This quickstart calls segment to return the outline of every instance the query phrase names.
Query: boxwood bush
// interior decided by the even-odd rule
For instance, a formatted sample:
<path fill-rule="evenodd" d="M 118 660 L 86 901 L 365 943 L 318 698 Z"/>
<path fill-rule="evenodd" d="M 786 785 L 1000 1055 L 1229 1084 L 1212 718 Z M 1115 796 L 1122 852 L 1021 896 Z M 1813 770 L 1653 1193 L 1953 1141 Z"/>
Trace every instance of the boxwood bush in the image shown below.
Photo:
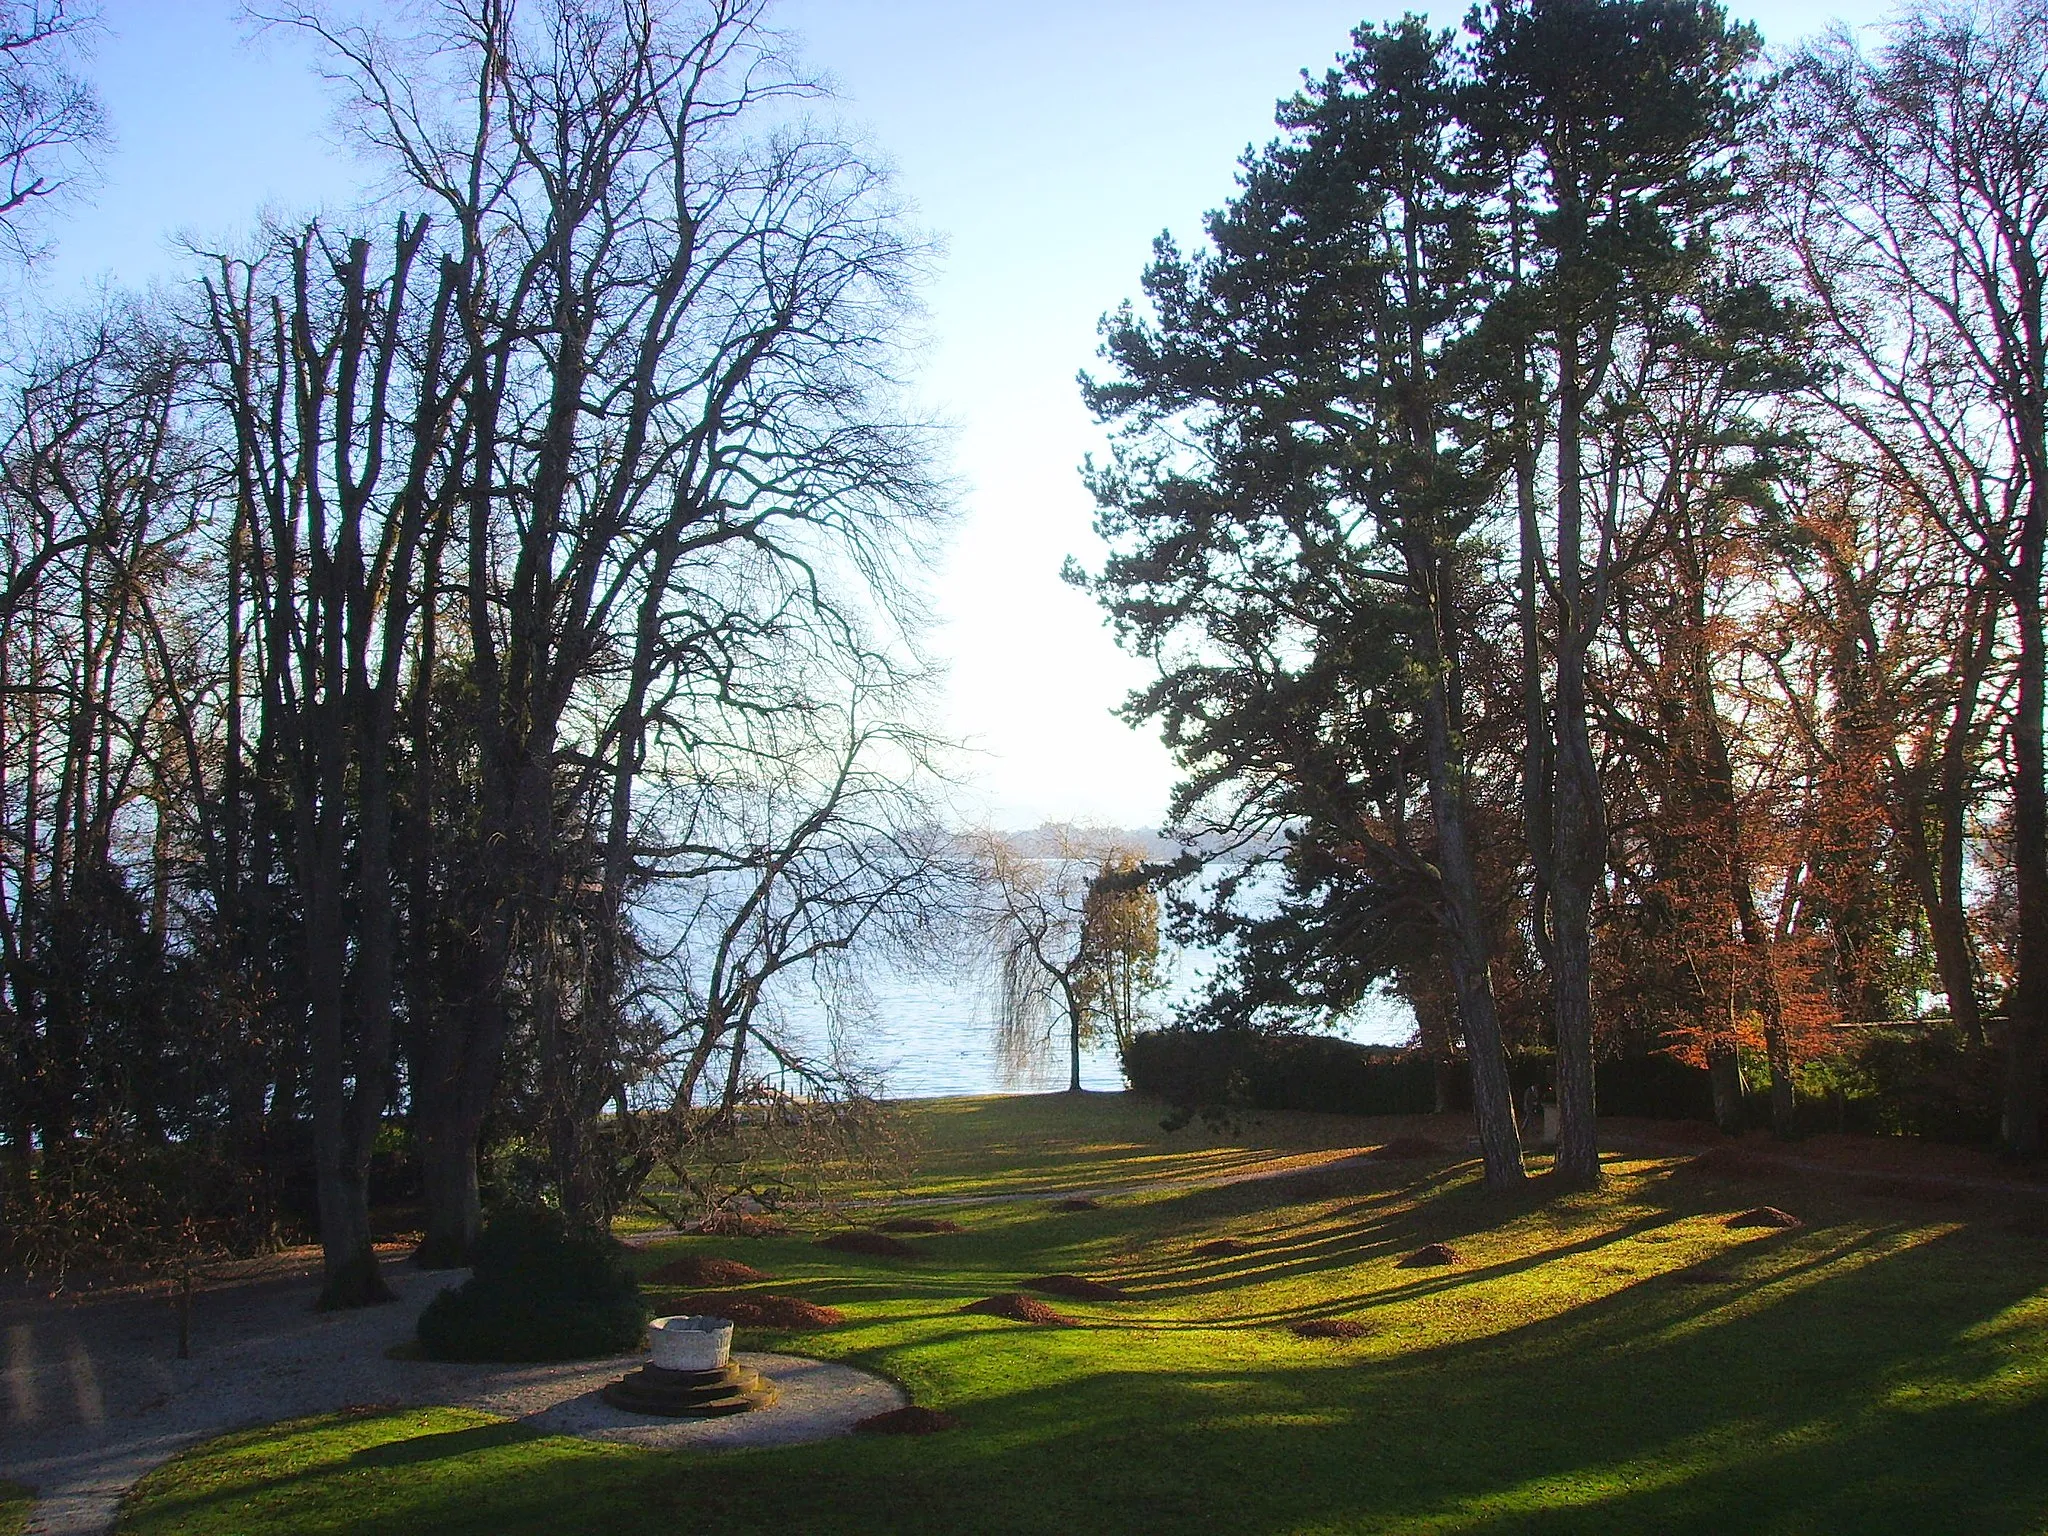
<path fill-rule="evenodd" d="M 621 1245 L 604 1233 L 571 1229 L 556 1212 L 544 1209 L 511 1209 L 492 1216 L 475 1246 L 472 1277 L 460 1287 L 443 1290 L 424 1310 L 417 1328 L 422 1350 L 429 1358 L 472 1361 L 542 1361 L 597 1357 L 628 1351 L 640 1344 L 648 1313 Z"/>

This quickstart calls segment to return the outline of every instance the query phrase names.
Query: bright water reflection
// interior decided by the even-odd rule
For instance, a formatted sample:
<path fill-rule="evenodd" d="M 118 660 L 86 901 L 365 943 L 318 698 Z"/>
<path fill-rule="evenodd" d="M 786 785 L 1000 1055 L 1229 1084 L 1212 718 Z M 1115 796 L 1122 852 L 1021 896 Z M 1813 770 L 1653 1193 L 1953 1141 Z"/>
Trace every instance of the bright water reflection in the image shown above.
<path fill-rule="evenodd" d="M 864 1004 L 839 1022 L 837 1046 L 843 1063 L 879 1074 L 889 1097 L 935 1097 L 1051 1091 L 1068 1087 L 1069 1068 L 1066 1039 L 1050 1040 L 1033 1062 L 1007 1064 L 1001 1059 L 989 1001 L 971 981 L 912 978 L 871 984 Z M 787 1006 L 786 1034 L 794 1044 L 824 1056 L 830 1052 L 826 1011 L 816 1003 Z M 1125 1085 L 1114 1048 L 1106 1044 L 1083 1048 L 1082 1085 L 1089 1090 L 1121 1090 Z"/>
<path fill-rule="evenodd" d="M 973 980 L 914 977 L 872 983 L 866 1005 L 841 1020 L 837 1042 L 842 1061 L 879 1073 L 889 1097 L 934 1097 L 1055 1091 L 1069 1085 L 1069 1061 L 1065 1035 L 1049 1036 L 1037 1059 L 1026 1063 L 1005 1062 L 998 1048 L 990 999 Z M 1397 1004 L 1372 1005 L 1334 1033 L 1360 1042 L 1393 1044 L 1408 1039 L 1413 1029 L 1412 1014 Z M 825 1055 L 830 1049 L 826 1010 L 816 1003 L 790 1004 L 785 1011 L 785 1034 L 792 1044 Z M 1107 1041 L 1083 1050 L 1082 1082 L 1085 1089 L 1116 1092 L 1126 1086 L 1115 1050 Z"/>

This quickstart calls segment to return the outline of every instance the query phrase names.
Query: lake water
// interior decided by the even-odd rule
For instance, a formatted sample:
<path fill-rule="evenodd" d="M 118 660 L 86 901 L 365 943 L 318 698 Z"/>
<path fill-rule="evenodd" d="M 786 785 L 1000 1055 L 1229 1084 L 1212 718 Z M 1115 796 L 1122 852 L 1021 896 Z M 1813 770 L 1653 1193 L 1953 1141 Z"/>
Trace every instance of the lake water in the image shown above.
<path fill-rule="evenodd" d="M 785 1008 L 787 1038 L 823 1055 L 832 1048 L 834 1032 L 841 1061 L 878 1073 L 889 1097 L 934 1097 L 1055 1091 L 1068 1086 L 1068 1057 L 1064 1034 L 1027 1062 L 1005 1061 L 997 1042 L 993 1007 L 983 987 L 971 978 L 919 977 L 870 983 L 866 1003 L 832 1028 L 822 1006 L 795 1003 Z M 1403 1006 L 1388 1002 L 1368 1007 L 1332 1034 L 1366 1043 L 1398 1044 L 1412 1035 L 1413 1017 Z M 1107 1044 L 1083 1049 L 1082 1075 L 1084 1089 L 1117 1091 L 1126 1087 L 1114 1047 Z M 1169 997 L 1190 983 L 1169 989 Z"/>

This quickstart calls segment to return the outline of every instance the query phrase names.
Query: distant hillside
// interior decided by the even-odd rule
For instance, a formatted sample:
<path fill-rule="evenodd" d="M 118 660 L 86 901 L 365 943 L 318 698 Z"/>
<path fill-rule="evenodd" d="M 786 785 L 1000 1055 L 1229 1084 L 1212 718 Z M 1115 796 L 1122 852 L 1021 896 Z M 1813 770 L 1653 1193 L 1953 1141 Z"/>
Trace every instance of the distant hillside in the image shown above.
<path fill-rule="evenodd" d="M 1057 853 L 1063 841 L 1081 833 L 1087 840 L 1112 839 L 1127 846 L 1146 860 L 1164 862 L 1177 858 L 1189 847 L 1218 846 L 1213 839 L 1204 839 L 1192 844 L 1164 836 L 1152 830 L 1079 824 L 1048 823 L 1032 829 L 1013 831 L 1004 834 L 1010 843 L 1026 856 L 1049 857 Z M 1253 851 L 1276 851 L 1281 845 L 1281 838 L 1269 837 L 1251 845 Z"/>

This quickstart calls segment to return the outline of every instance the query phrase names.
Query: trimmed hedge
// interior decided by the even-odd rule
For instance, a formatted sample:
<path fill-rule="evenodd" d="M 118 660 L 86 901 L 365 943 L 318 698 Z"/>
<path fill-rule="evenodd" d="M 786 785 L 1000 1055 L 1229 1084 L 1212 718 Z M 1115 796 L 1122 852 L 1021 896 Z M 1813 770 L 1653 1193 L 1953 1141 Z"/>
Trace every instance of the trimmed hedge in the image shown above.
<path fill-rule="evenodd" d="M 490 1219 L 474 1248 L 472 1277 L 459 1288 L 444 1289 L 422 1313 L 417 1330 L 423 1353 L 434 1359 L 517 1362 L 592 1358 L 629 1351 L 640 1344 L 648 1313 L 622 1247 L 607 1234 L 569 1229 L 557 1212 L 514 1208 Z"/>
<path fill-rule="evenodd" d="M 1437 1078 L 1443 1074 L 1443 1108 L 1470 1107 L 1469 1067 L 1462 1061 L 1438 1064 L 1417 1051 L 1355 1044 L 1321 1034 L 1168 1028 L 1139 1034 L 1123 1055 L 1124 1073 L 1133 1089 L 1185 1110 L 1287 1109 L 1358 1115 L 1419 1114 L 1438 1109 Z M 1987 1144 L 1996 1137 L 2002 1064 L 1997 1052 L 1973 1047 L 1949 1024 L 1915 1029 L 1847 1032 L 1831 1051 L 1800 1068 L 1796 1084 L 1795 1125 L 1798 1131 L 1891 1134 L 1967 1144 Z M 1712 1093 L 1706 1070 L 1663 1054 L 1598 1061 L 1596 1097 L 1602 1115 L 1712 1122 Z M 1770 1125 L 1768 1086 L 1752 1071 L 1744 1117 L 1754 1127 Z M 1510 1075 L 1518 1103 L 1530 1083 L 1549 1089 L 1547 1062 L 1511 1062 Z"/>
<path fill-rule="evenodd" d="M 1366 1116 L 1431 1113 L 1438 1107 L 1438 1075 L 1445 1073 L 1445 1108 L 1470 1108 L 1469 1066 L 1462 1060 L 1440 1065 L 1417 1051 L 1359 1044 L 1319 1034 L 1167 1029 L 1138 1034 L 1123 1055 L 1124 1072 L 1132 1089 L 1178 1106 L 1301 1110 Z M 1712 1119 L 1708 1073 L 1665 1055 L 1603 1061 L 1596 1066 L 1596 1091 L 1602 1113 L 1661 1119 Z M 1542 1085 L 1546 1075 L 1541 1064 L 1517 1063 L 1511 1072 L 1517 1098 L 1532 1081 Z"/>
<path fill-rule="evenodd" d="M 1366 1115 L 1425 1114 L 1436 1107 L 1435 1065 L 1419 1053 L 1356 1044 L 1324 1035 L 1233 1030 L 1159 1030 L 1136 1034 L 1123 1054 L 1123 1071 L 1133 1090 L 1179 1105 L 1230 1106 Z"/>
<path fill-rule="evenodd" d="M 1705 1067 L 1696 1067 L 1665 1054 L 1625 1057 L 1595 1062 L 1596 1101 L 1599 1114 L 1652 1119 L 1713 1121 L 1711 1078 Z"/>

